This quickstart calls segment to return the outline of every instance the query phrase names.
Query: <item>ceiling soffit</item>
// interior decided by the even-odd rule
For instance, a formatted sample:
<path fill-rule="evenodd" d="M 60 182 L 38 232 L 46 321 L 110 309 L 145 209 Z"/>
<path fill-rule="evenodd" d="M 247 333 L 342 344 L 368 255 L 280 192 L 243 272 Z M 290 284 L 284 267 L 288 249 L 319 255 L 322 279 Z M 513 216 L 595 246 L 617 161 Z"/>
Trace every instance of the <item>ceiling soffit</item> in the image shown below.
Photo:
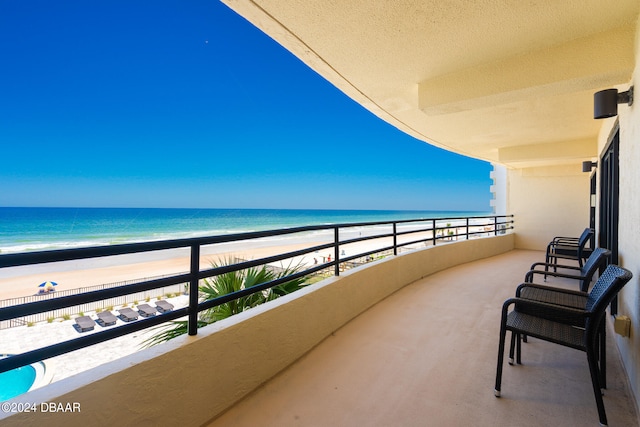
<path fill-rule="evenodd" d="M 419 97 L 419 108 L 427 114 L 432 115 L 451 113 L 526 100 L 535 97 L 542 97 L 599 88 L 626 81 L 633 71 L 634 57 L 628 53 L 633 51 L 634 28 L 624 28 L 569 42 L 562 45 L 517 56 L 448 74 L 423 81 L 418 85 Z"/>
<path fill-rule="evenodd" d="M 514 165 L 529 165 L 537 163 L 557 162 L 564 163 L 580 162 L 584 159 L 592 158 L 597 156 L 597 141 L 591 138 L 581 140 L 565 141 L 559 141 L 551 143 L 526 145 L 498 148 L 498 162 Z"/>

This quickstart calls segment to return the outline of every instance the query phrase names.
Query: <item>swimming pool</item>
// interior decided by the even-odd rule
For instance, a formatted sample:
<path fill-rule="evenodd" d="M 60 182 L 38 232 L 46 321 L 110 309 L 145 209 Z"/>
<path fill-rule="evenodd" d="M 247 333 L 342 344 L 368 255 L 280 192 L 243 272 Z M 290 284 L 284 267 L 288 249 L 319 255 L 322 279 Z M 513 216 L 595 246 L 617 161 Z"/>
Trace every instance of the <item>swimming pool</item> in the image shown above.
<path fill-rule="evenodd" d="M 37 388 L 45 384 L 44 379 L 46 370 L 44 362 L 39 362 L 31 365 L 20 367 L 6 372 L 0 373 L 0 401 L 4 401 L 24 393 L 32 389 Z M 0 354 L 0 358 L 4 358 L 11 355 L 6 354 Z"/>
<path fill-rule="evenodd" d="M 0 374 L 0 401 L 4 401 L 28 391 L 34 383 L 36 376 L 35 368 L 31 366 L 24 366 Z"/>

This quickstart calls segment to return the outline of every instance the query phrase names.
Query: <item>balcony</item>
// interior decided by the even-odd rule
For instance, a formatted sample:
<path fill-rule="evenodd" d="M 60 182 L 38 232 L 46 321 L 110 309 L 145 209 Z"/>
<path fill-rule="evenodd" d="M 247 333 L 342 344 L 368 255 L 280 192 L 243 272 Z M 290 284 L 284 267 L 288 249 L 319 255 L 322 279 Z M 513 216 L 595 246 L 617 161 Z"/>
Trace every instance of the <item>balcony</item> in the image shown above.
<path fill-rule="evenodd" d="M 348 272 L 201 330 L 197 336 L 183 336 L 163 345 L 140 352 L 14 399 L 20 402 L 80 403 L 83 412 L 65 415 L 51 413 L 0 415 L 6 425 L 20 425 L 25 422 L 72 425 L 163 423 L 189 425 L 399 425 L 596 425 L 597 415 L 584 354 L 532 339 L 524 348 L 523 366 L 505 366 L 502 399 L 493 397 L 500 306 L 512 294 L 531 263 L 544 257 L 538 251 L 514 250 L 512 234 L 441 245 L 375 262 Z M 605 400 L 610 425 L 638 425 L 638 417 L 611 333 L 608 337 L 608 387 Z"/>
<path fill-rule="evenodd" d="M 531 264 L 544 258 L 543 251 L 514 250 L 504 254 L 450 268 L 410 284 L 379 303 L 337 331 L 291 366 L 212 422 L 208 426 L 274 426 L 291 425 L 318 426 L 383 425 L 422 426 L 426 425 L 525 426 L 558 425 L 597 425 L 598 418 L 585 353 L 536 340 L 523 345 L 523 366 L 505 366 L 502 398 L 493 397 L 493 385 L 495 376 L 500 308 L 503 301 L 514 294 L 515 287 Z M 604 395 L 610 426 L 639 425 L 638 416 L 610 329 L 608 337 L 608 389 Z"/>

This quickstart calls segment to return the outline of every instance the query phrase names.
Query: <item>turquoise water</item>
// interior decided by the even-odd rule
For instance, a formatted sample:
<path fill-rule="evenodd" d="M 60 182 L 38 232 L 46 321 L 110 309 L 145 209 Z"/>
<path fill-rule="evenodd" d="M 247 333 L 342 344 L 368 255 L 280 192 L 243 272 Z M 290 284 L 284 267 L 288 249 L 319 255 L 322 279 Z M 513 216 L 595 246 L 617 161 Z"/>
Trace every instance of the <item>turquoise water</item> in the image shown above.
<path fill-rule="evenodd" d="M 36 370 L 31 366 L 24 366 L 0 374 L 0 401 L 5 401 L 28 391 L 34 383 L 36 376 Z"/>
<path fill-rule="evenodd" d="M 0 253 L 7 253 L 127 243 L 134 242 L 215 235 L 310 225 L 397 220 L 423 218 L 472 216 L 490 214 L 485 212 L 449 211 L 389 211 L 355 210 L 237 209 L 163 209 L 141 208 L 23 208 L 1 207 L 0 212 Z"/>

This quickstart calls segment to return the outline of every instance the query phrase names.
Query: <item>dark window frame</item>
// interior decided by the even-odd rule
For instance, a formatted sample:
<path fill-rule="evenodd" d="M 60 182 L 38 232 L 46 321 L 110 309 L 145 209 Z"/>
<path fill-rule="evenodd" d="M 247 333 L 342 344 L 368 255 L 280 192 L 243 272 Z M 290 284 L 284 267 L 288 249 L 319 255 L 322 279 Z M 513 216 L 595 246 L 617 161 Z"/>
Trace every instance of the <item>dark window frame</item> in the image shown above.
<path fill-rule="evenodd" d="M 600 195 L 598 241 L 599 246 L 611 250 L 611 255 L 610 262 L 617 265 L 619 261 L 618 242 L 619 222 L 619 173 L 620 131 L 619 124 L 616 124 L 609 139 L 606 147 L 601 156 L 599 164 L 600 186 Z M 611 302 L 611 315 L 617 314 L 617 297 Z"/>

